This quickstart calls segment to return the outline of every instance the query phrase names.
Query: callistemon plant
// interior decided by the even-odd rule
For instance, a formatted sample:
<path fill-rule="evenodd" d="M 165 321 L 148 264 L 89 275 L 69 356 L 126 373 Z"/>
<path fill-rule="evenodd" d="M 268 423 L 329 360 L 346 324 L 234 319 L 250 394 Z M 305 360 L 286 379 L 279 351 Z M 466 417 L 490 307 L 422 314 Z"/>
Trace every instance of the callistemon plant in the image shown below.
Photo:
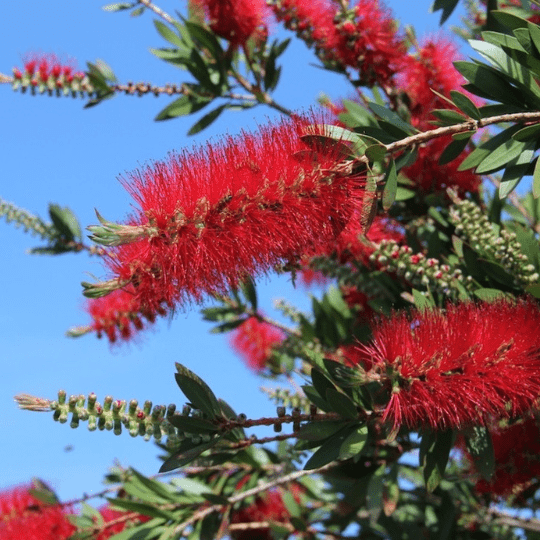
<path fill-rule="evenodd" d="M 106 190 L 86 240 L 75 214 L 65 206 L 50 203 L 48 220 L 0 199 L 0 216 L 43 240 L 33 254 L 85 253 L 93 256 L 93 277 L 82 282 L 82 324 L 67 331 L 83 347 L 96 338 L 128 353 L 130 343 L 161 338 L 149 331 L 159 319 L 200 306 L 214 333 L 228 333 L 228 344 L 246 365 L 246 379 L 232 382 L 239 398 L 255 376 L 265 380 L 263 391 L 270 401 L 268 409 L 238 412 L 211 389 L 229 368 L 217 357 L 216 380 L 203 381 L 188 360 L 168 366 L 182 394 L 177 403 L 161 404 L 120 396 L 60 392 L 55 396 L 16 395 L 21 409 L 49 412 L 56 423 L 156 441 L 163 464 L 152 476 L 116 465 L 107 476 L 106 503 L 89 504 L 89 495 L 62 503 L 44 483 L 0 492 L 0 538 L 61 539 L 365 539 L 535 539 L 539 538 L 540 462 L 540 165 L 540 33 L 538 5 L 526 0 L 471 2 L 436 0 L 442 26 L 458 5 L 463 9 L 463 26 L 456 31 L 472 48 L 473 59 L 466 59 L 448 32 L 421 37 L 395 20 L 389 6 L 378 0 L 190 0 L 185 12 L 170 14 L 149 0 L 106 5 L 106 11 L 151 12 L 164 46 L 150 51 L 170 65 L 172 83 L 121 83 L 105 61 L 89 62 L 83 72 L 69 56 L 31 52 L 1 82 L 47 106 L 47 95 L 81 96 L 93 106 L 118 95 L 172 96 L 155 118 L 160 121 L 202 113 L 187 132 L 192 136 L 233 111 L 266 106 L 282 118 L 262 120 L 257 127 L 182 148 L 118 173 L 132 204 L 123 218 L 110 220 Z M 292 38 L 304 42 L 320 70 L 349 83 L 348 91 L 297 110 L 278 100 L 282 68 L 290 67 L 284 54 Z M 310 310 L 301 310 L 285 298 L 263 308 L 259 284 L 273 274 L 285 275 L 300 291 L 313 287 Z M 128 364 L 146 382 L 147 371 L 161 369 L 155 360 L 149 365 Z M 164 357 L 175 359 L 180 338 Z M 89 439 L 99 453 L 107 449 Z"/>

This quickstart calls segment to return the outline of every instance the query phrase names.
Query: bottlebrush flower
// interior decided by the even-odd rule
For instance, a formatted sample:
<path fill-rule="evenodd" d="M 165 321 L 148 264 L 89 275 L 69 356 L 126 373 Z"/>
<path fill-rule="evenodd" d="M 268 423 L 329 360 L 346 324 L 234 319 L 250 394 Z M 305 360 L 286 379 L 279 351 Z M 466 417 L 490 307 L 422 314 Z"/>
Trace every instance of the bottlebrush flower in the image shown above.
<path fill-rule="evenodd" d="M 200 300 L 204 294 L 223 294 L 228 288 L 237 287 L 243 279 L 269 270 L 275 265 L 293 260 L 318 247 L 332 245 L 352 216 L 361 211 L 364 176 L 351 173 L 351 162 L 344 161 L 332 143 L 310 146 L 301 139 L 309 129 L 307 119 L 295 118 L 275 126 L 263 128 L 258 135 L 244 133 L 239 139 L 230 139 L 224 144 L 181 155 L 172 155 L 167 162 L 159 162 L 131 175 L 125 185 L 141 208 L 127 225 L 118 225 L 102 220 L 103 226 L 91 227 L 95 240 L 111 245 L 107 263 L 114 276 L 110 281 L 86 286 L 86 296 L 98 296 L 131 284 L 135 300 L 146 312 L 151 313 L 165 306 L 171 308 L 188 299 Z"/>
<path fill-rule="evenodd" d="M 419 147 L 416 162 L 402 169 L 403 174 L 414 183 L 418 191 L 426 193 L 442 192 L 446 195 L 446 189 L 451 186 L 461 195 L 467 192 L 476 193 L 480 187 L 481 179 L 470 169 L 463 171 L 457 170 L 470 151 L 465 150 L 455 159 L 443 165 L 439 165 L 439 160 L 446 146 L 453 141 L 451 137 L 438 137 Z"/>
<path fill-rule="evenodd" d="M 209 22 L 210 27 L 215 34 L 229 41 L 235 45 L 243 45 L 252 37 L 264 37 L 266 34 L 266 22 L 268 15 L 268 10 L 265 0 L 189 0 L 193 5 L 203 9 Z"/>
<path fill-rule="evenodd" d="M 60 505 L 48 505 L 35 498 L 29 491 L 30 487 L 19 487 L 0 493 L 0 539 L 5 540 L 67 540 L 77 529 L 68 521 L 65 509 Z"/>
<path fill-rule="evenodd" d="M 285 524 L 289 524 L 290 515 L 283 501 L 280 490 L 274 489 L 266 492 L 262 495 L 256 497 L 255 501 L 251 504 L 240 509 L 232 512 L 231 519 L 231 524 L 270 522 L 275 522 Z M 257 528 L 237 529 L 231 530 L 231 537 L 235 540 L 272 540 L 274 537 L 269 526 Z M 294 484 L 288 487 L 288 489 L 299 503 L 302 488 Z"/>
<path fill-rule="evenodd" d="M 256 316 L 251 316 L 231 333 L 230 342 L 233 348 L 242 358 L 249 367 L 256 371 L 264 369 L 271 358 L 273 348 L 283 342 L 286 336 L 283 331 L 268 323 L 260 320 Z"/>
<path fill-rule="evenodd" d="M 495 461 L 495 471 L 493 476 L 489 481 L 482 479 L 478 480 L 475 487 L 478 492 L 503 497 L 510 495 L 519 495 L 530 486 L 532 479 L 537 481 L 540 474 L 540 427 L 536 418 L 528 417 L 509 426 L 503 427 L 497 427 L 491 430 Z"/>
<path fill-rule="evenodd" d="M 540 311 L 534 301 L 519 301 L 514 303 L 501 300 L 493 303 L 465 303 L 449 306 L 445 312 L 438 310 L 414 311 L 408 316 L 402 312 L 382 320 L 372 328 L 373 336 L 370 345 L 359 345 L 349 360 L 366 370 L 366 379 L 379 381 L 382 386 L 379 398 L 383 412 L 383 420 L 390 420 L 396 429 L 403 425 L 416 428 L 427 426 L 435 429 L 460 428 L 469 424 L 485 424 L 493 419 L 515 416 L 537 405 L 540 392 Z"/>
<path fill-rule="evenodd" d="M 386 85 L 394 74 L 406 50 L 403 40 L 396 32 L 397 27 L 386 9 L 378 0 L 359 0 L 346 15 L 338 11 L 335 3 L 327 0 L 277 0 L 272 3 L 277 19 L 284 22 L 286 27 L 296 31 L 307 43 L 315 46 L 318 55 L 325 61 L 335 62 L 343 68 L 350 67 L 359 71 L 362 82 L 371 86 L 375 84 Z"/>
<path fill-rule="evenodd" d="M 435 109 L 448 108 L 449 104 L 433 92 L 432 89 L 449 99 L 451 90 L 463 91 L 461 87 L 467 82 L 452 64 L 460 58 L 455 45 L 447 39 L 441 38 L 435 40 L 428 40 L 420 47 L 415 55 L 409 55 L 403 58 L 396 81 L 398 85 L 407 95 L 410 101 L 411 123 L 420 129 L 432 128 L 430 121 L 435 119 L 430 112 Z M 472 97 L 472 99 L 478 102 L 478 98 Z"/>
<path fill-rule="evenodd" d="M 136 515 L 132 515 L 129 520 L 123 520 L 118 518 L 125 518 L 127 514 L 126 513 L 115 509 L 107 505 L 106 505 L 98 509 L 104 521 L 103 530 L 97 536 L 96 540 L 106 540 L 116 534 L 121 532 L 135 523 L 143 523 L 150 520 L 150 517 L 138 514 Z M 116 522 L 111 525 L 106 525 L 113 522 Z"/>

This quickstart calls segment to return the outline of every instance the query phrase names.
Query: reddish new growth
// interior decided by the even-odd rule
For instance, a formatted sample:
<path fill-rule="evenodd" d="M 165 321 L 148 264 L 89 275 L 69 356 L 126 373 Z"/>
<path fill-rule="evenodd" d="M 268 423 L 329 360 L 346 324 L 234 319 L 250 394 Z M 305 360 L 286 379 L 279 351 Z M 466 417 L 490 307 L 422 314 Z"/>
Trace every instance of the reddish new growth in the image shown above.
<path fill-rule="evenodd" d="M 395 73 L 406 50 L 403 40 L 396 32 L 396 25 L 386 9 L 378 0 L 359 0 L 354 7 L 345 14 L 338 11 L 336 3 L 328 0 L 277 0 L 273 6 L 278 20 L 283 21 L 286 27 L 296 31 L 308 44 L 313 44 L 320 58 L 326 61 L 337 63 L 342 68 L 350 67 L 358 70 L 363 84 L 372 85 L 377 84 L 386 86 Z"/>
<path fill-rule="evenodd" d="M 537 484 L 540 473 L 540 427 L 536 418 L 530 417 L 512 425 L 491 430 L 495 461 L 495 471 L 493 477 L 488 481 L 480 478 L 476 484 L 476 490 L 481 493 L 491 494 L 498 496 L 519 495 L 530 486 L 533 480 Z"/>
<path fill-rule="evenodd" d="M 245 45 L 248 40 L 253 37 L 258 38 L 263 38 L 266 34 L 266 22 L 268 15 L 268 10 L 265 0 L 190 0 L 193 5 L 203 9 L 208 20 L 210 27 L 215 34 L 227 40 L 234 45 Z"/>
<path fill-rule="evenodd" d="M 230 343 L 235 350 L 242 358 L 249 367 L 256 371 L 264 369 L 271 358 L 273 348 L 283 342 L 286 336 L 283 331 L 270 324 L 260 320 L 256 316 L 251 316 L 231 333 Z"/>
<path fill-rule="evenodd" d="M 382 386 L 378 400 L 382 405 L 382 418 L 393 423 L 395 428 L 405 425 L 414 428 L 426 426 L 437 429 L 458 428 L 472 424 L 484 424 L 494 418 L 515 416 L 536 406 L 540 389 L 540 311 L 534 301 L 507 302 L 501 300 L 493 303 L 465 303 L 448 306 L 447 311 L 435 310 L 415 311 L 408 316 L 403 313 L 384 319 L 374 326 L 372 342 L 368 345 L 358 345 L 349 360 L 366 370 L 366 380 L 378 380 Z"/>
<path fill-rule="evenodd" d="M 61 505 L 48 505 L 35 498 L 29 491 L 30 487 L 19 487 L 0 493 L 0 539 L 5 540 L 67 540 L 77 529 L 67 520 L 67 513 Z"/>
<path fill-rule="evenodd" d="M 290 524 L 289 520 L 290 515 L 282 499 L 282 494 L 280 490 L 275 489 L 266 492 L 261 496 L 257 496 L 252 504 L 233 512 L 231 516 L 231 524 L 238 524 L 243 523 L 248 524 L 253 523 L 270 522 L 275 523 Z M 272 540 L 274 537 L 269 526 L 257 527 L 259 528 L 233 529 L 230 536 L 235 540 Z M 302 489 L 297 485 L 292 485 L 287 488 L 293 495 L 297 502 L 299 502 Z"/>
<path fill-rule="evenodd" d="M 100 527 L 102 531 L 97 536 L 95 540 L 106 540 L 116 534 L 121 532 L 132 525 L 138 523 L 143 523 L 150 520 L 150 517 L 138 514 L 131 514 L 117 510 L 107 505 L 100 508 L 99 510 L 104 522 Z"/>
<path fill-rule="evenodd" d="M 319 130 L 304 119 L 295 118 L 261 130 L 258 135 L 245 133 L 238 139 L 230 139 L 220 146 L 210 146 L 190 154 L 174 155 L 166 162 L 158 163 L 132 175 L 125 184 L 142 209 L 119 233 L 120 240 L 131 242 L 111 248 L 107 262 L 115 279 L 93 286 L 104 293 L 131 284 L 135 302 L 148 314 L 191 298 L 198 300 L 205 294 L 222 294 L 245 279 L 297 258 L 311 250 L 333 245 L 350 218 L 361 211 L 364 177 L 351 173 L 351 162 L 344 162 L 332 143 L 311 147 L 300 138 L 311 130 Z M 321 118 L 311 120 L 319 125 Z"/>
<path fill-rule="evenodd" d="M 55 88 L 60 88 L 69 87 L 75 82 L 80 83 L 85 77 L 84 73 L 76 71 L 76 65 L 73 60 L 67 61 L 62 61 L 53 53 L 46 54 L 30 53 L 24 59 L 24 71 L 17 68 L 13 68 L 14 78 L 17 81 L 26 82 L 34 86 L 45 85 Z"/>

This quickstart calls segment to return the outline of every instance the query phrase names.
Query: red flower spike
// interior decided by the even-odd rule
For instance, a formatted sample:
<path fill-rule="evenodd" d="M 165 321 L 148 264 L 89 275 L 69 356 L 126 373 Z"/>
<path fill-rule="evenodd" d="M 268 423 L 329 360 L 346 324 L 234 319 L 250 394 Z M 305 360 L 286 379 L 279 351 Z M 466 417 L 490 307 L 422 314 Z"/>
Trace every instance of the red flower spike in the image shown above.
<path fill-rule="evenodd" d="M 70 60 L 69 62 L 63 62 L 54 54 L 31 53 L 26 56 L 24 62 L 24 74 L 34 86 L 45 83 L 52 83 L 57 87 L 63 87 L 65 83 L 70 83 L 73 79 L 71 74 L 75 68 L 74 62 Z M 23 79 L 23 75 L 18 68 L 14 68 L 14 73 L 20 73 Z M 82 74 L 81 79 L 84 78 L 84 74 Z"/>
<path fill-rule="evenodd" d="M 169 309 L 188 299 L 200 300 L 204 294 L 219 294 L 238 285 L 247 275 L 254 276 L 320 247 L 333 245 L 352 215 L 361 213 L 364 176 L 351 175 L 333 143 L 313 149 L 301 140 L 309 124 L 305 119 L 296 118 L 272 127 L 263 128 L 258 135 L 244 133 L 241 139 L 230 139 L 224 144 L 170 158 L 134 174 L 124 183 L 141 208 L 129 224 L 154 230 L 150 238 L 111 248 L 108 264 L 119 284 L 131 283 L 135 301 L 149 314 L 165 307 Z M 322 119 L 313 118 L 311 123 L 320 124 Z"/>
<path fill-rule="evenodd" d="M 231 335 L 230 342 L 233 348 L 242 358 L 249 367 L 256 371 L 261 370 L 265 368 L 272 355 L 272 348 L 282 343 L 286 336 L 284 332 L 268 323 L 261 321 L 255 317 L 249 317 L 244 323 L 235 329 Z"/>
<path fill-rule="evenodd" d="M 48 505 L 38 500 L 29 493 L 29 487 L 19 487 L 0 493 L 0 539 L 5 540 L 53 540 L 67 540 L 77 529 L 68 521 L 65 509 L 60 505 Z"/>
<path fill-rule="evenodd" d="M 540 389 L 540 311 L 534 301 L 520 301 L 514 304 L 503 300 L 492 303 L 465 303 L 448 306 L 446 311 L 432 310 L 414 312 L 409 316 L 398 313 L 374 325 L 372 342 L 368 345 L 358 345 L 348 360 L 370 370 L 367 376 L 382 383 L 381 400 L 387 395 L 382 420 L 390 420 L 396 429 L 403 425 L 415 428 L 427 426 L 436 429 L 459 428 L 472 424 L 485 424 L 493 419 L 516 416 L 536 406 Z"/>
<path fill-rule="evenodd" d="M 476 490 L 480 493 L 485 493 L 503 497 L 513 494 L 518 495 L 530 485 L 531 480 L 537 480 L 540 475 L 540 427 L 536 418 L 530 417 L 506 427 L 497 427 L 491 430 L 495 460 L 495 471 L 493 477 L 488 481 L 480 478 L 476 484 Z"/>
<path fill-rule="evenodd" d="M 227 40 L 234 45 L 244 45 L 250 38 L 255 37 L 263 38 L 267 33 L 266 26 L 266 21 L 268 17 L 268 10 L 265 0 L 190 0 L 191 3 L 198 7 L 203 9 L 209 22 L 210 27 L 215 34 Z"/>

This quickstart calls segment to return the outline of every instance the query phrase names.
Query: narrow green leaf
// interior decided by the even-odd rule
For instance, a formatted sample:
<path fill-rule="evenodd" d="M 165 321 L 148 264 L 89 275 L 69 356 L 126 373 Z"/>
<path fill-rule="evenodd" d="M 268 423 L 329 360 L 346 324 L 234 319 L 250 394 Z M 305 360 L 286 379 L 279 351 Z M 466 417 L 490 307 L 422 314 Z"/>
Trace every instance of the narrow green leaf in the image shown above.
<path fill-rule="evenodd" d="M 527 20 L 517 16 L 509 12 L 500 10 L 491 10 L 491 15 L 500 23 L 512 30 L 515 30 L 519 28 L 527 28 L 528 24 Z"/>
<path fill-rule="evenodd" d="M 200 132 L 207 127 L 213 123 L 227 107 L 227 104 L 224 104 L 214 109 L 206 114 L 195 123 L 189 130 L 187 134 L 191 136 Z"/>
<path fill-rule="evenodd" d="M 181 415 L 177 414 L 167 419 L 170 423 L 181 431 L 193 434 L 213 433 L 217 431 L 219 427 L 205 419 Z"/>
<path fill-rule="evenodd" d="M 424 478 L 428 492 L 433 492 L 443 478 L 444 473 L 455 438 L 454 432 L 450 430 L 435 432 L 425 431 L 422 436 L 420 451 L 420 464 L 423 469 Z"/>
<path fill-rule="evenodd" d="M 343 100 L 343 104 L 347 112 L 339 114 L 339 119 L 343 121 L 347 125 L 352 128 L 360 126 L 370 126 L 375 127 L 379 125 L 372 114 L 358 103 L 350 100 Z"/>
<path fill-rule="evenodd" d="M 197 43 L 203 48 L 209 51 L 213 58 L 218 62 L 224 58 L 224 50 L 215 35 L 202 26 L 193 22 L 186 21 L 185 26 L 192 40 Z"/>
<path fill-rule="evenodd" d="M 63 208 L 56 204 L 50 204 L 48 209 L 49 211 L 49 215 L 55 227 L 58 231 L 68 242 L 76 239 L 82 239 L 82 233 L 80 225 L 75 215 L 69 208 L 65 207 Z"/>
<path fill-rule="evenodd" d="M 431 112 L 435 116 L 439 119 L 438 125 L 451 125 L 460 124 L 467 121 L 467 117 L 461 113 L 457 111 L 449 109 L 436 109 Z"/>
<path fill-rule="evenodd" d="M 328 421 L 326 422 L 314 422 L 305 424 L 301 426 L 300 430 L 295 433 L 296 437 L 299 439 L 313 441 L 322 441 L 333 435 L 342 429 L 348 424 L 344 421 Z"/>
<path fill-rule="evenodd" d="M 404 134 L 409 135 L 417 131 L 415 128 L 403 120 L 398 114 L 383 106 L 369 101 L 368 105 L 371 110 L 378 116 L 382 119 L 391 124 L 395 127 L 402 131 Z"/>
<path fill-rule="evenodd" d="M 181 37 L 172 30 L 162 22 L 156 19 L 155 18 L 154 24 L 158 32 L 164 39 L 170 43 L 179 47 L 183 47 L 185 45 Z"/>
<path fill-rule="evenodd" d="M 106 498 L 114 508 L 122 508 L 122 509 L 157 518 L 162 518 L 168 520 L 174 520 L 175 518 L 173 513 L 151 505 L 122 498 Z"/>
<path fill-rule="evenodd" d="M 213 98 L 207 98 L 200 96 L 182 95 L 167 106 L 155 117 L 155 121 L 159 121 L 171 119 L 180 116 L 188 115 L 198 111 L 210 103 Z"/>
<path fill-rule="evenodd" d="M 441 10 L 441 18 L 438 25 L 442 26 L 451 15 L 458 4 L 460 0 L 435 0 L 433 4 L 430 9 L 431 12 L 435 12 Z"/>
<path fill-rule="evenodd" d="M 364 424 L 357 427 L 343 442 L 340 448 L 339 459 L 345 459 L 356 458 L 356 462 L 361 454 L 368 440 L 369 434 L 367 425 Z"/>
<path fill-rule="evenodd" d="M 113 12 L 125 10 L 132 8 L 136 4 L 128 3 L 123 2 L 125 3 L 119 2 L 121 3 L 114 3 L 103 6 L 102 8 L 104 11 Z"/>
<path fill-rule="evenodd" d="M 416 192 L 400 186 L 398 186 L 396 193 L 396 201 L 400 201 L 407 200 L 413 198 L 416 194 Z"/>
<path fill-rule="evenodd" d="M 530 37 L 536 49 L 537 55 L 540 54 L 540 27 L 537 25 L 530 22 L 528 22 L 527 27 Z"/>
<path fill-rule="evenodd" d="M 464 138 L 462 139 L 454 140 L 448 144 L 442 153 L 439 159 L 439 165 L 444 165 L 451 162 L 455 159 L 464 151 L 467 146 L 469 142 L 470 138 Z"/>
<path fill-rule="evenodd" d="M 382 198 L 382 203 L 384 210 L 388 211 L 394 202 L 396 197 L 397 191 L 397 177 L 395 161 L 391 159 L 387 170 Z"/>
<path fill-rule="evenodd" d="M 431 309 L 435 306 L 433 300 L 429 297 L 423 294 L 419 291 L 415 289 L 412 289 L 412 294 L 414 299 L 414 303 L 417 308 L 422 311 L 424 310 Z"/>
<path fill-rule="evenodd" d="M 386 465 L 381 465 L 372 475 L 369 481 L 367 489 L 367 507 L 370 517 L 370 522 L 373 527 L 376 524 L 382 510 L 383 502 L 383 487 L 386 475 Z"/>
<path fill-rule="evenodd" d="M 171 471 L 186 465 L 188 464 L 202 454 L 202 453 L 216 445 L 223 437 L 214 437 L 211 441 L 201 444 L 195 444 L 189 439 L 184 440 L 174 454 L 163 463 L 159 470 L 160 473 Z"/>
<path fill-rule="evenodd" d="M 538 159 L 537 159 L 534 167 L 533 178 L 532 190 L 533 196 L 537 200 L 540 196 L 540 164 L 539 166 L 540 160 Z"/>
<path fill-rule="evenodd" d="M 302 388 L 310 402 L 314 404 L 318 408 L 326 412 L 330 412 L 331 408 L 329 404 L 324 400 L 313 386 L 303 385 Z"/>
<path fill-rule="evenodd" d="M 235 329 L 244 323 L 245 319 L 239 317 L 238 319 L 230 321 L 225 322 L 215 327 L 210 330 L 211 333 L 222 333 L 229 332 Z"/>
<path fill-rule="evenodd" d="M 365 154 L 371 162 L 376 162 L 384 160 L 386 153 L 386 148 L 382 145 L 377 144 L 370 146 L 366 149 Z"/>
<path fill-rule="evenodd" d="M 471 99 L 467 96 L 457 91 L 453 90 L 450 93 L 453 103 L 462 111 L 467 115 L 472 118 L 477 120 L 481 118 L 481 114 L 477 107 Z"/>
<path fill-rule="evenodd" d="M 353 419 L 358 418 L 358 412 L 355 405 L 348 396 L 334 388 L 328 388 L 326 391 L 326 400 L 335 412 L 339 413 L 342 417 Z"/>
<path fill-rule="evenodd" d="M 177 371 L 175 378 L 179 387 L 193 406 L 203 411 L 210 419 L 214 418 L 220 414 L 221 410 L 219 402 L 214 394 L 207 384 L 195 374 L 187 368 L 179 363 L 175 363 Z"/>
<path fill-rule="evenodd" d="M 343 443 L 355 429 L 355 427 L 346 427 L 330 438 L 311 456 L 304 466 L 304 470 L 311 470 L 316 469 L 338 459 L 339 457 L 341 446 Z"/>
<path fill-rule="evenodd" d="M 524 142 L 527 141 L 537 141 L 540 137 L 540 123 L 530 125 L 523 128 L 516 132 L 512 137 L 515 140 Z"/>
<path fill-rule="evenodd" d="M 495 458 L 493 445 L 491 436 L 487 428 L 483 426 L 475 426 L 471 428 L 472 433 L 466 437 L 466 444 L 469 454 L 473 460 L 475 468 L 486 481 L 489 481 L 493 475 L 495 468 Z"/>
<path fill-rule="evenodd" d="M 491 302 L 507 297 L 508 295 L 502 291 L 498 289 L 488 288 L 481 288 L 474 291 L 474 295 L 481 300 L 487 302 Z"/>

